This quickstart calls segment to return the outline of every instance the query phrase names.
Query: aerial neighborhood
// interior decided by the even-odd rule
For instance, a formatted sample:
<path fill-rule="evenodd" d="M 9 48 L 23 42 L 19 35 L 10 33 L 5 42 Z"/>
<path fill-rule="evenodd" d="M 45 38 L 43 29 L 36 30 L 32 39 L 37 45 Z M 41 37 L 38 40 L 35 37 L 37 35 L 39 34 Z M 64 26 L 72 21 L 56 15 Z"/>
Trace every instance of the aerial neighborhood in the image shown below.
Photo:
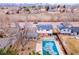
<path fill-rule="evenodd" d="M 77 5 L 70 5 L 72 4 L 68 5 L 60 4 L 61 5 L 57 4 L 52 5 L 48 4 L 44 4 L 40 3 L 38 4 L 17 4 L 19 5 L 11 4 L 0 4 L 0 52 L 1 50 L 0 55 L 7 55 L 5 54 L 10 55 L 78 55 L 79 53 L 79 45 L 78 47 L 79 43 L 79 6 Z"/>

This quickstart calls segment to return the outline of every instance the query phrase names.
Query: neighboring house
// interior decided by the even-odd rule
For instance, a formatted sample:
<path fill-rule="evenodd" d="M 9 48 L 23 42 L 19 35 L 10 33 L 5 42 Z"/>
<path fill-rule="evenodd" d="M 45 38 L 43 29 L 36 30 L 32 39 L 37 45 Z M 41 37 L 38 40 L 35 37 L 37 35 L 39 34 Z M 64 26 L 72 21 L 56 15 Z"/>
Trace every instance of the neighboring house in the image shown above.
<path fill-rule="evenodd" d="M 71 29 L 68 27 L 66 27 L 62 22 L 61 24 L 57 26 L 60 33 L 66 34 L 70 34 L 71 33 Z"/>
<path fill-rule="evenodd" d="M 61 33 L 74 35 L 79 35 L 79 27 L 67 27 L 62 24 L 60 25 L 58 25 L 59 31 Z"/>
<path fill-rule="evenodd" d="M 71 28 L 71 33 L 73 33 L 73 35 L 79 35 L 79 27 L 71 27 L 70 30 Z"/>
<path fill-rule="evenodd" d="M 60 28 L 60 33 L 69 34 L 71 33 L 71 29 L 69 28 L 62 28 L 61 30 Z"/>
<path fill-rule="evenodd" d="M 38 24 L 37 25 L 37 32 L 40 33 L 45 33 L 52 34 L 53 33 L 52 29 L 53 30 L 52 24 L 44 23 L 40 24 L 42 23 Z"/>

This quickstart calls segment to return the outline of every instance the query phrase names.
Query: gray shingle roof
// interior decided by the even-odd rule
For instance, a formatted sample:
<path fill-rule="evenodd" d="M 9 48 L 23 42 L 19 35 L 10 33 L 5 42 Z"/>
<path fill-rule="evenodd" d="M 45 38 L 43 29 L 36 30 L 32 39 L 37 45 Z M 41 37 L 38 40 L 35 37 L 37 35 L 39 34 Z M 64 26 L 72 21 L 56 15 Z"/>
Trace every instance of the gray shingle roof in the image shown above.
<path fill-rule="evenodd" d="M 72 32 L 79 32 L 79 27 L 72 27 L 70 28 Z"/>

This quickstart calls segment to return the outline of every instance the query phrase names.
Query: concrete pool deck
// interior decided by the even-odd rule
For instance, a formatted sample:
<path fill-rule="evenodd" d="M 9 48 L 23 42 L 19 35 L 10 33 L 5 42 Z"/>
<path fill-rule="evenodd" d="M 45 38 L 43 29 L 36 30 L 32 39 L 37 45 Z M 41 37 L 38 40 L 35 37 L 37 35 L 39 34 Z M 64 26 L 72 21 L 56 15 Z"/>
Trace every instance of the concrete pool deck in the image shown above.
<path fill-rule="evenodd" d="M 63 55 L 64 54 L 58 41 L 54 40 L 51 40 L 52 38 L 44 38 L 47 42 L 48 41 L 54 41 L 57 49 L 59 53 L 59 55 Z M 41 40 L 41 41 L 36 43 L 36 52 L 39 52 L 41 55 L 43 51 L 42 50 L 42 42 L 44 40 Z M 42 39 L 43 39 L 43 38 L 42 38 Z M 50 40 L 49 40 L 49 39 L 50 39 Z"/>

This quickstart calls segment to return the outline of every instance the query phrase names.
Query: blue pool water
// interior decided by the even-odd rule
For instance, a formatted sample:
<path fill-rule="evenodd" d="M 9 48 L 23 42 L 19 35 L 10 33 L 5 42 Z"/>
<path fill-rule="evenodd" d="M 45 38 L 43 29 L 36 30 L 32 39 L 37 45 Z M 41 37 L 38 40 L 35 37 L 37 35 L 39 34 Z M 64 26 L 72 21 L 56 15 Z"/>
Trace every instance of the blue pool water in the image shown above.
<path fill-rule="evenodd" d="M 46 41 L 42 41 L 42 51 L 43 55 L 59 55 L 59 53 L 57 49 L 56 45 L 54 41 L 48 41 L 44 40 Z"/>

